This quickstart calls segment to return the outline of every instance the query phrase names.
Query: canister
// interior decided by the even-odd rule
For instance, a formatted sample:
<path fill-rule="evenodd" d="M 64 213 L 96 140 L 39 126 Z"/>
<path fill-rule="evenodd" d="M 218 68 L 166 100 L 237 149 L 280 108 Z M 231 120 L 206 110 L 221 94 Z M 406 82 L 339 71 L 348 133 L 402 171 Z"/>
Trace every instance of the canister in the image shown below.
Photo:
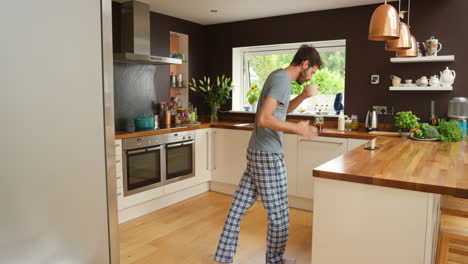
<path fill-rule="evenodd" d="M 457 121 L 462 129 L 463 136 L 467 137 L 467 119 L 461 118 L 452 118 L 451 121 Z"/>

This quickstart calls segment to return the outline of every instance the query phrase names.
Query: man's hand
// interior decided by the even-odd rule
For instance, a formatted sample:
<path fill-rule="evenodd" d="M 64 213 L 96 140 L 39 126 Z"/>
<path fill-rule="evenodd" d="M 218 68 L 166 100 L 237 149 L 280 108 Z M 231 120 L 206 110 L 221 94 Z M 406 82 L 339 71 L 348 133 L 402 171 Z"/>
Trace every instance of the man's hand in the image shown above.
<path fill-rule="evenodd" d="M 316 127 L 312 126 L 309 125 L 309 121 L 308 120 L 306 121 L 301 121 L 296 124 L 296 133 L 297 135 L 309 138 L 312 138 L 318 136 L 318 131 Z"/>
<path fill-rule="evenodd" d="M 315 84 L 310 84 L 306 86 L 305 85 L 303 92 L 304 96 L 309 97 L 315 96 L 319 94 L 320 89 L 319 85 Z"/>

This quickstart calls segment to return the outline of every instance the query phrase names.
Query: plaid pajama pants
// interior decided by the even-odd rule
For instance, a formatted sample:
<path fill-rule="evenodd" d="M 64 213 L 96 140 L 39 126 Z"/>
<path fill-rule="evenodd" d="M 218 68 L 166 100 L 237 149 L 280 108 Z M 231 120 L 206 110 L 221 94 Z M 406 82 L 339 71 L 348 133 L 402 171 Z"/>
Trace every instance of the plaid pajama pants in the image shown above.
<path fill-rule="evenodd" d="M 250 208 L 259 196 L 261 199 L 268 216 L 268 226 L 267 239 L 266 264 L 280 263 L 284 263 L 283 256 L 288 239 L 289 225 L 289 215 L 286 171 L 283 154 L 271 153 L 266 152 L 249 148 L 247 151 L 247 167 L 240 181 L 240 183 L 235 193 L 218 245 L 214 261 L 231 263 L 236 252 L 241 220 L 246 210 Z"/>

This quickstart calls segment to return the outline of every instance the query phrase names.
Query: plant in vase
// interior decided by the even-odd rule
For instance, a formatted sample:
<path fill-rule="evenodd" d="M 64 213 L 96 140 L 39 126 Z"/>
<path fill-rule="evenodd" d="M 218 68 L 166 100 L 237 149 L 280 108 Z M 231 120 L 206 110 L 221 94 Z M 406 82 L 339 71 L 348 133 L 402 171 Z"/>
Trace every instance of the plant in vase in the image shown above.
<path fill-rule="evenodd" d="M 396 113 L 395 121 L 395 125 L 399 127 L 401 129 L 400 134 L 401 137 L 408 137 L 411 133 L 411 129 L 415 129 L 418 125 L 419 124 L 418 122 L 419 118 L 412 113 L 411 111 L 406 111 L 408 112 L 400 112 Z"/>
<path fill-rule="evenodd" d="M 210 122 L 217 122 L 218 120 L 217 112 L 218 112 L 220 106 L 226 103 L 231 96 L 231 92 L 233 88 L 232 83 L 232 79 L 223 75 L 220 77 L 216 77 L 216 81 L 212 82 L 210 78 L 205 76 L 197 82 L 194 78 L 189 82 L 189 86 L 191 90 L 200 95 L 204 101 L 210 105 L 211 111 L 211 115 Z"/>
<path fill-rule="evenodd" d="M 257 84 L 253 84 L 250 88 L 249 86 L 249 90 L 247 93 L 247 98 L 250 105 L 251 103 L 252 107 L 252 111 L 256 113 L 258 101 L 261 94 L 262 89 L 257 86 Z"/>

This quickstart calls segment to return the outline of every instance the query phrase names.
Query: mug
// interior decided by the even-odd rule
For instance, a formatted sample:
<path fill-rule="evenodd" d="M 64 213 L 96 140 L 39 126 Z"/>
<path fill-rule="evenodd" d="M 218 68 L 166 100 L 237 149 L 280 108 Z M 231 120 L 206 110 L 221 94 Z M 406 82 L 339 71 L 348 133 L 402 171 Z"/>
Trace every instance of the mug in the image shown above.
<path fill-rule="evenodd" d="M 437 54 L 442 48 L 442 44 L 436 39 L 432 36 L 431 37 L 431 38 L 427 40 L 426 41 L 426 46 L 425 44 L 426 52 L 426 56 L 437 56 Z"/>
<path fill-rule="evenodd" d="M 405 79 L 405 84 L 412 84 L 412 80 L 411 79 L 407 79 L 406 81 Z"/>
<path fill-rule="evenodd" d="M 390 78 L 392 81 L 392 85 L 393 87 L 397 87 L 400 86 L 401 82 L 401 78 L 397 77 L 398 76 L 391 75 Z"/>

